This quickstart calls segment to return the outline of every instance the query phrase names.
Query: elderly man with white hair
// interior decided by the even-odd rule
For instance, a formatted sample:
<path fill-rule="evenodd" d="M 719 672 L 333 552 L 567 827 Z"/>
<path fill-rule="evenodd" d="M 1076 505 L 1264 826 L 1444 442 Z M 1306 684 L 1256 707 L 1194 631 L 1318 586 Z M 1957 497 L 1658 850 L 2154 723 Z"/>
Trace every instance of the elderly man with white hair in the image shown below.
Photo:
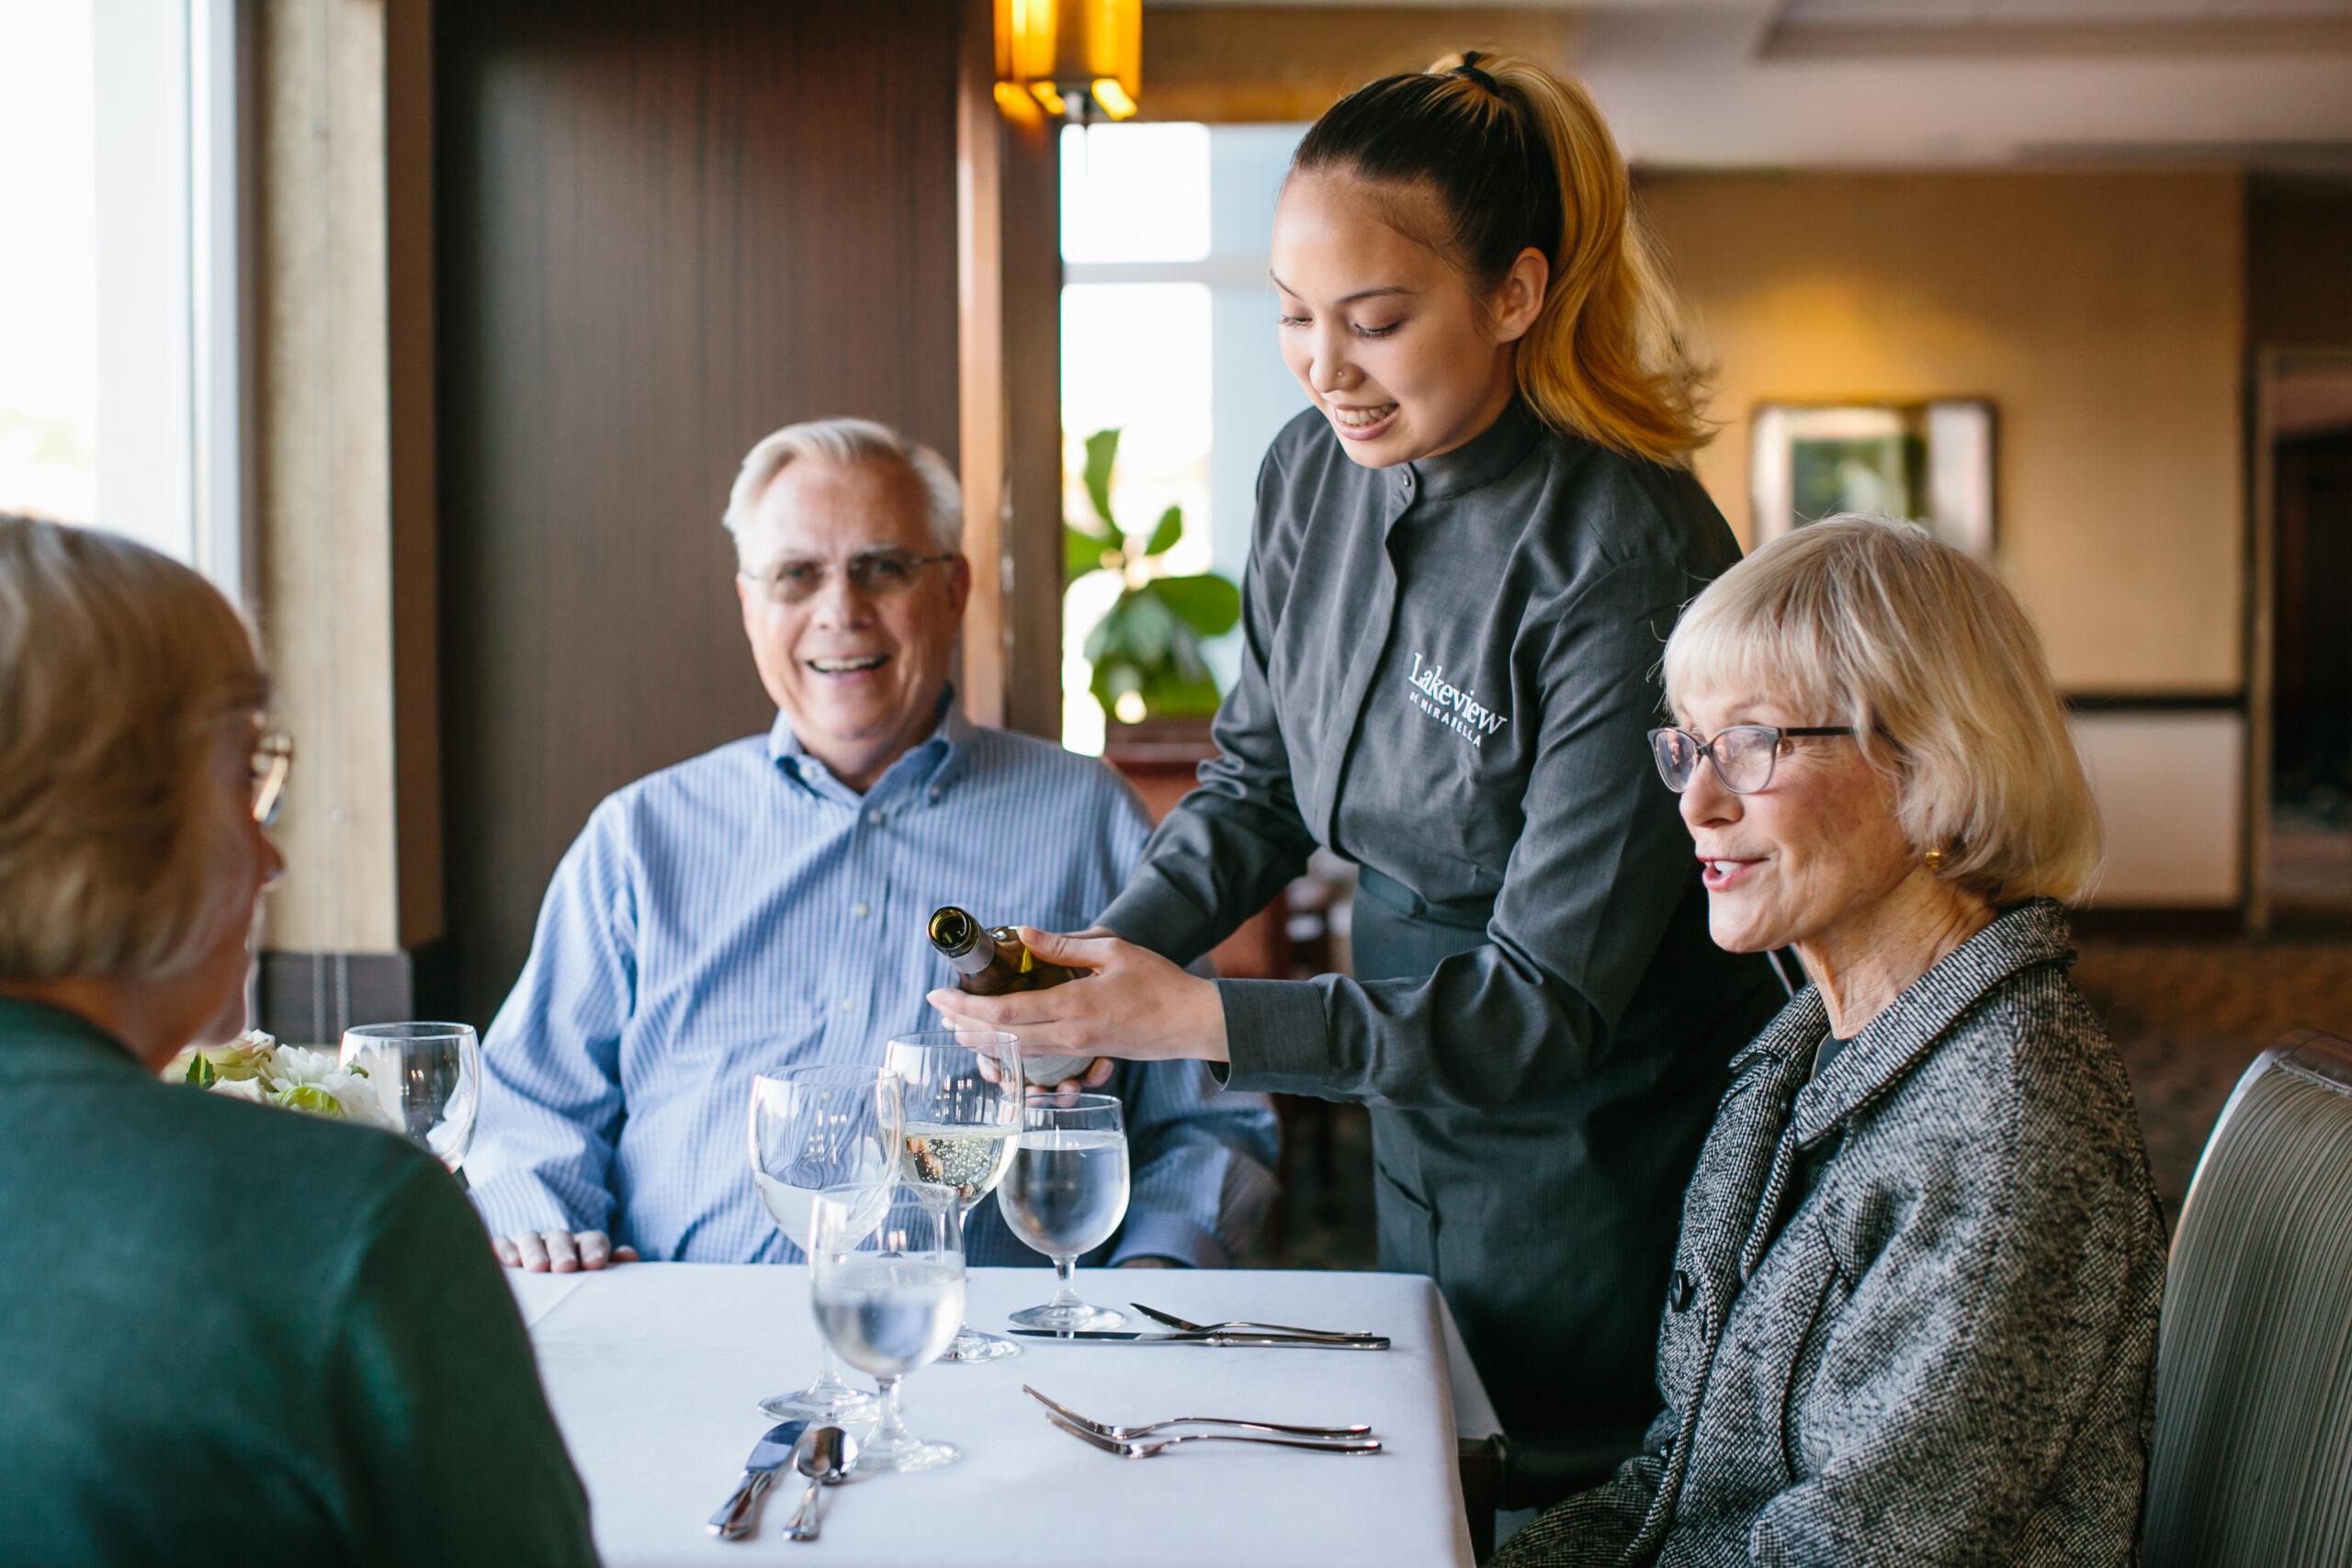
<path fill-rule="evenodd" d="M 786 426 L 758 443 L 744 460 L 724 520 L 737 545 L 742 627 L 778 716 L 771 729 L 640 779 L 602 801 L 553 875 L 526 967 L 484 1041 L 487 1089 L 468 1169 L 479 1208 L 509 1265 L 561 1270 L 629 1258 L 739 1262 L 797 1258 L 760 1205 L 749 1173 L 742 1126 L 752 1077 L 779 1066 L 877 1063 L 889 1035 L 926 1025 L 925 994 L 944 972 L 925 934 L 930 912 L 947 902 L 1070 930 L 1088 924 L 1135 868 L 1150 826 L 1132 792 L 1103 764 L 1033 738 L 974 726 L 956 707 L 948 674 L 969 589 L 956 479 L 939 456 L 872 422 L 839 419 Z M 1273 1190 L 1274 1122 L 1262 1096 L 1220 1091 L 1201 1063 L 1120 1066 L 1107 1087 L 1125 1100 L 1134 1168 L 1132 1203 L 1109 1252 L 1113 1261 L 1226 1266 L 1261 1219 Z M 970 1218 L 975 1263 L 1038 1262 L 989 1206 Z"/>

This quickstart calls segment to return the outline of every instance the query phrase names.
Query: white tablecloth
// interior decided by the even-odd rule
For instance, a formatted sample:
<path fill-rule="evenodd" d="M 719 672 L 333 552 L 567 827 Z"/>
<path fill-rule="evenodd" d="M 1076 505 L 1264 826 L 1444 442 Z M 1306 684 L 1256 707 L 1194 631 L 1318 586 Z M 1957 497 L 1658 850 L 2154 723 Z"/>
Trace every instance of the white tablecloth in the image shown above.
<path fill-rule="evenodd" d="M 836 1487 L 828 1497 L 822 1541 L 811 1548 L 779 1539 L 797 1491 L 781 1479 L 765 1502 L 756 1540 L 719 1543 L 704 1529 L 766 1422 L 756 1398 L 802 1385 L 813 1372 L 817 1344 L 803 1268 L 632 1264 L 594 1274 L 511 1275 L 556 1416 L 589 1492 L 598 1548 L 610 1567 L 762 1561 L 955 1568 L 1091 1563 L 1138 1568 L 1273 1563 L 1354 1568 L 1469 1562 L 1457 1468 L 1457 1427 L 1473 1437 L 1493 1430 L 1492 1414 L 1433 1284 L 1419 1276 L 1335 1272 L 1080 1270 L 1080 1293 L 1106 1305 L 1138 1296 L 1199 1322 L 1237 1316 L 1387 1334 L 1390 1352 L 1029 1345 L 1022 1355 L 979 1365 L 933 1365 L 906 1380 L 910 1427 L 962 1445 L 963 1460 L 942 1469 Z M 1102 1453 L 1053 1428 L 1020 1389 L 1024 1382 L 1096 1419 L 1132 1423 L 1191 1414 L 1374 1427 L 1387 1448 L 1379 1457 L 1347 1458 L 1227 1444 L 1188 1445 L 1142 1462 Z M 971 1273 L 969 1319 L 983 1328 L 1051 1293 L 1046 1271 L 988 1268 Z"/>

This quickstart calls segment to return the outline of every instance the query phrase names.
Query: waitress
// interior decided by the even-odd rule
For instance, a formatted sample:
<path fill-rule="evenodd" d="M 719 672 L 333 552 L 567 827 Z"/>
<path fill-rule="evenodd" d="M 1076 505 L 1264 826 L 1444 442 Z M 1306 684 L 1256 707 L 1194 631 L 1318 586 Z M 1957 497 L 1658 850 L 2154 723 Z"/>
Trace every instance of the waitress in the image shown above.
<path fill-rule="evenodd" d="M 1014 1029 L 1031 1049 L 1224 1063 L 1229 1087 L 1360 1101 L 1373 1108 L 1381 1268 L 1428 1273 L 1442 1285 L 1510 1437 L 1512 1499 L 1522 1506 L 1605 1473 L 1657 1407 L 1652 1357 L 1685 1184 L 1727 1077 L 1726 1064 L 1784 998 L 1767 961 L 1715 948 L 1688 835 L 1651 775 L 1645 731 L 1659 722 L 1658 660 L 1680 606 L 1737 558 L 1736 540 L 1687 466 L 1704 434 L 1667 297 L 1630 208 L 1626 168 L 1583 90 L 1528 62 L 1473 53 L 1369 85 L 1334 105 L 1299 144 L 1278 207 L 1271 251 L 1284 356 L 1313 404 L 1278 434 L 1262 464 L 1245 598 L 1242 671 L 1215 724 L 1220 754 L 1156 833 L 1132 882 L 1085 937 L 1023 932 L 1042 957 L 1097 970 L 1085 983 L 994 998 L 933 992 L 932 1004 L 956 1019 Z M 1359 863 L 1351 978 L 1204 981 L 1183 969 L 1283 890 L 1319 843 Z"/>

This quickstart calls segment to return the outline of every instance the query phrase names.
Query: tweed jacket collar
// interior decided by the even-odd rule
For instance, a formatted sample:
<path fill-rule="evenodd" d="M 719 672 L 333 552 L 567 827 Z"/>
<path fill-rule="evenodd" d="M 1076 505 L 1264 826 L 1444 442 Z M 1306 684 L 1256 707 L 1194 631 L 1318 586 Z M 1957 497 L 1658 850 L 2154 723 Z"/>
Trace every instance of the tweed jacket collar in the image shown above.
<path fill-rule="evenodd" d="M 2075 955 L 2063 907 L 2052 899 L 2032 899 L 2007 911 L 1942 959 L 1864 1027 L 1815 1080 L 1804 1082 L 1815 1053 L 1828 1031 L 1826 1009 L 1816 987 L 1802 990 L 1732 1064 L 1734 1073 L 1766 1072 L 1781 1083 L 1801 1083 L 1793 1109 L 1793 1133 L 1801 1148 L 1816 1144 L 1896 1083 L 1973 1004 L 2002 981 L 2025 969 L 2046 964 L 2071 964 Z"/>

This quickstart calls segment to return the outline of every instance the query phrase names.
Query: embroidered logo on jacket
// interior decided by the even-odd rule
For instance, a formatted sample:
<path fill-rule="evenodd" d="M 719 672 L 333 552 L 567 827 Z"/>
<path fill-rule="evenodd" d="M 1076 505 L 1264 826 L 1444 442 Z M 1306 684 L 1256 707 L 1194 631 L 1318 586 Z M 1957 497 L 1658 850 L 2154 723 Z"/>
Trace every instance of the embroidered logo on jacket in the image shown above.
<path fill-rule="evenodd" d="M 1414 705 L 1426 716 L 1468 739 L 1476 748 L 1508 723 L 1509 717 L 1478 702 L 1475 694 L 1444 680 L 1442 663 L 1425 667 L 1419 651 L 1412 653 L 1412 668 L 1408 680 Z"/>

